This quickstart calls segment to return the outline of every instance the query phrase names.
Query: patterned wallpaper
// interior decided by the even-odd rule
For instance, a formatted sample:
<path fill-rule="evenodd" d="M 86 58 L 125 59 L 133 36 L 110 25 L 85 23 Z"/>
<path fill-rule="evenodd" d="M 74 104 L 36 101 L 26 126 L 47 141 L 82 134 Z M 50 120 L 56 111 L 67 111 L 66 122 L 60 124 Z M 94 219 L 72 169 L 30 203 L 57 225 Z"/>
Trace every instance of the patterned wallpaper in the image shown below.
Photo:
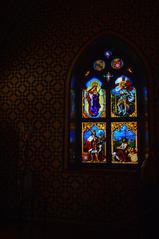
<path fill-rule="evenodd" d="M 152 5 L 150 1 L 145 1 L 144 5 L 137 1 L 121 1 L 116 4 L 109 2 L 87 1 L 78 3 L 70 1 L 66 3 L 59 0 L 55 5 L 49 1 L 39 1 L 29 5 L 24 11 L 23 16 L 8 33 L 6 40 L 2 45 L 2 50 L 0 60 L 0 118 L 2 125 L 7 121 L 8 126 L 14 129 L 15 137 L 18 141 L 18 154 L 17 158 L 19 179 L 25 173 L 26 167 L 33 171 L 33 185 L 32 194 L 33 204 L 32 213 L 34 217 L 48 217 L 60 219 L 90 222 L 126 223 L 130 225 L 137 223 L 137 175 L 133 172 L 119 172 L 113 171 L 97 172 L 64 172 L 64 143 L 65 121 L 65 91 L 67 84 L 68 74 L 73 61 L 85 44 L 102 32 L 113 32 L 131 42 L 140 50 L 151 69 L 152 77 L 150 84 L 153 94 L 151 102 L 155 114 L 159 115 L 157 94 L 158 90 L 157 57 L 158 38 L 156 34 L 157 28 L 157 1 Z M 3 131 L 10 139 L 10 135 L 5 127 Z M 151 81 L 155 82 L 156 88 L 152 86 Z M 157 124 L 154 120 L 153 130 Z"/>

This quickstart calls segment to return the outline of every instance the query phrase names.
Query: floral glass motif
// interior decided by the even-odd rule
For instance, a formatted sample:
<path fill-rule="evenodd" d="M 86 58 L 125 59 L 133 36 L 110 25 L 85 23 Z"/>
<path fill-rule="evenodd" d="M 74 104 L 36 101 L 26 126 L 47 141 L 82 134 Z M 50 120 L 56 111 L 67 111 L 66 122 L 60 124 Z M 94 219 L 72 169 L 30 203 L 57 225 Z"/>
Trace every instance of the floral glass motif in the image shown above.
<path fill-rule="evenodd" d="M 111 65 L 113 69 L 118 70 L 122 68 L 124 64 L 122 59 L 118 58 L 116 58 L 112 60 Z"/>
<path fill-rule="evenodd" d="M 91 78 L 86 84 L 86 89 L 84 89 L 82 93 L 83 109 L 83 114 L 82 114 L 84 118 L 98 118 L 105 117 L 106 113 L 105 114 L 106 110 L 105 108 L 106 95 L 105 90 L 104 90 L 101 88 L 102 84 L 100 80 L 96 78 Z"/>
<path fill-rule="evenodd" d="M 127 163 L 134 164 L 138 163 L 137 148 L 137 122 L 113 122 L 111 125 L 111 129 L 112 135 L 111 139 L 112 151 L 112 163 Z"/>
<path fill-rule="evenodd" d="M 106 69 L 105 68 L 105 62 L 104 61 L 99 59 L 100 60 L 97 60 L 95 61 L 93 67 L 94 65 L 94 70 L 99 71 Z"/>
<path fill-rule="evenodd" d="M 132 86 L 132 81 L 126 76 L 122 75 L 115 80 L 115 87 L 111 92 L 111 102 L 112 114 L 111 112 L 112 117 L 135 117 L 137 116 L 136 107 L 137 109 L 136 96 L 136 91 L 135 87 Z"/>
<path fill-rule="evenodd" d="M 100 122 L 83 122 L 82 125 L 82 163 L 106 163 L 106 123 Z"/>

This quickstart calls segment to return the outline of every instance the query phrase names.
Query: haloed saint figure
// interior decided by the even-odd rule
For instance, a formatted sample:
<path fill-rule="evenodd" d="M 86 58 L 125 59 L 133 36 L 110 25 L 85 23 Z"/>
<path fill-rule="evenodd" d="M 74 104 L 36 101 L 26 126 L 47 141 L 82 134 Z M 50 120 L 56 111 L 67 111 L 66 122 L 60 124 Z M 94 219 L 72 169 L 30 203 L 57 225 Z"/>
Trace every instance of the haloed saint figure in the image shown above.
<path fill-rule="evenodd" d="M 88 105 L 88 111 L 90 115 L 95 117 L 96 116 L 98 115 L 99 111 L 99 110 L 101 107 L 100 103 L 99 102 L 99 97 L 100 95 L 98 91 L 97 90 L 97 86 L 99 85 L 95 84 L 91 89 L 87 91 L 86 99 L 87 99 L 89 107 Z"/>
<path fill-rule="evenodd" d="M 105 108 L 104 108 L 106 93 L 105 95 L 105 90 L 104 90 L 101 88 L 102 84 L 100 80 L 96 78 L 91 78 L 86 84 L 86 89 L 83 90 L 83 117 L 86 118 L 90 118 L 105 117 Z"/>

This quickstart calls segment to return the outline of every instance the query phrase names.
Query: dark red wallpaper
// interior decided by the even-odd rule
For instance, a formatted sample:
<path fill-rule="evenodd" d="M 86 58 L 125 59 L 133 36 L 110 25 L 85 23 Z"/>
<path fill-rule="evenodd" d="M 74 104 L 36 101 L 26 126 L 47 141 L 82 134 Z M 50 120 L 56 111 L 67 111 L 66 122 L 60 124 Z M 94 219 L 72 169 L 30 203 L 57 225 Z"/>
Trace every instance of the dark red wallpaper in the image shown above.
<path fill-rule="evenodd" d="M 137 173 L 126 171 L 106 171 L 101 173 L 73 172 L 64 172 L 64 146 L 65 120 L 65 93 L 69 71 L 73 61 L 84 45 L 99 34 L 112 32 L 122 37 L 135 46 L 145 60 L 149 67 L 151 74 L 149 81 L 150 93 L 150 115 L 151 121 L 150 128 L 152 142 L 156 142 L 158 138 L 158 131 L 156 118 L 159 114 L 159 107 L 158 92 L 159 88 L 158 77 L 158 24 L 159 20 L 157 13 L 158 5 L 157 1 L 147 1 L 143 3 L 136 1 L 103 1 L 67 2 L 59 0 L 55 5 L 50 1 L 36 1 L 26 3 L 22 13 L 18 16 L 5 35 L 5 39 L 1 43 L 0 70 L 0 119 L 2 123 L 6 122 L 14 131 L 15 137 L 18 141 L 17 151 L 18 175 L 20 181 L 27 169 L 32 171 L 33 175 L 32 202 L 32 214 L 35 218 L 42 217 L 50 217 L 55 219 L 74 220 L 78 222 L 104 222 L 118 224 L 136 225 L 138 220 L 137 201 L 138 184 Z M 2 133 L 11 137 L 5 126 Z"/>

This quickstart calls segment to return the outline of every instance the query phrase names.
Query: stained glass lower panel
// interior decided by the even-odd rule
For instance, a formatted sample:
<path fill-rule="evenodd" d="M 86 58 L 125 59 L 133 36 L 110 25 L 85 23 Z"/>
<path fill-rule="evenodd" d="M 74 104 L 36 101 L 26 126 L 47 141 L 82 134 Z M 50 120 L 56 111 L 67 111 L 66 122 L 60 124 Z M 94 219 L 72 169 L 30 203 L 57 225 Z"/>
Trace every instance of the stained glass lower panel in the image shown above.
<path fill-rule="evenodd" d="M 112 149 L 111 147 L 112 153 L 112 163 L 122 163 L 133 164 L 137 164 L 138 162 L 137 149 L 138 151 L 137 144 L 137 122 L 113 122 L 111 125 L 111 130 L 112 134 L 111 137 L 111 141 Z"/>
<path fill-rule="evenodd" d="M 82 163 L 106 163 L 106 123 L 100 122 L 83 122 L 82 125 Z"/>

